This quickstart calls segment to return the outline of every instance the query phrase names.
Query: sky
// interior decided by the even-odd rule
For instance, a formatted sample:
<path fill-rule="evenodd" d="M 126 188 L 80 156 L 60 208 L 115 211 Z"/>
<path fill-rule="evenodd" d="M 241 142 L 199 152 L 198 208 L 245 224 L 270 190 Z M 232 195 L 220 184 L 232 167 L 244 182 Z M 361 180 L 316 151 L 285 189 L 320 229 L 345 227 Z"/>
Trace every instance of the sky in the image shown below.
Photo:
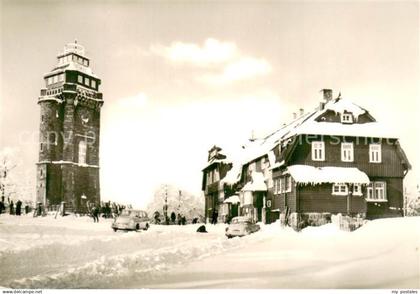
<path fill-rule="evenodd" d="M 36 100 L 43 85 L 43 74 L 55 67 L 57 54 L 63 50 L 64 45 L 75 40 L 86 48 L 94 72 L 102 79 L 101 90 L 105 101 L 101 114 L 101 195 L 103 199 L 123 202 L 145 207 L 159 184 L 173 184 L 201 196 L 201 171 L 207 160 L 208 150 L 215 144 L 227 150 L 241 145 L 250 138 L 267 135 L 292 119 L 292 113 L 303 107 L 308 112 L 320 103 L 320 89 L 329 88 L 365 108 L 389 129 L 398 131 L 401 143 L 413 167 L 406 178 L 405 185 L 410 190 L 420 182 L 418 146 L 420 58 L 419 53 L 419 2 L 411 1 L 186 1 L 1 1 L 1 55 L 0 147 L 14 148 L 19 156 L 19 169 L 34 180 L 38 149 L 39 107 Z"/>

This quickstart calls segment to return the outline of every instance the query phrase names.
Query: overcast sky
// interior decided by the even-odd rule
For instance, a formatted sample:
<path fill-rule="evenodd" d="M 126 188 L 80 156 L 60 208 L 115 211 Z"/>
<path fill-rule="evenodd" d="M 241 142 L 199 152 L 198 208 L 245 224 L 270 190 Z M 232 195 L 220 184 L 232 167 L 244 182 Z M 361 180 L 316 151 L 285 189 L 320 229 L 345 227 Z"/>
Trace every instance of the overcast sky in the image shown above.
<path fill-rule="evenodd" d="M 402 144 L 414 168 L 407 177 L 406 185 L 413 188 L 420 180 L 418 169 L 420 163 L 418 139 L 420 79 L 419 36 L 419 2 L 343 1 L 323 2 L 235 1 L 228 4 L 221 1 L 161 1 L 157 2 L 121 1 L 1 1 L 1 147 L 18 148 L 23 168 L 34 176 L 38 150 L 39 107 L 37 103 L 40 88 L 44 86 L 42 76 L 54 67 L 57 53 L 75 39 L 86 48 L 93 70 L 102 80 L 101 90 L 104 96 L 101 121 L 101 176 L 102 198 L 144 206 L 151 197 L 155 186 L 162 183 L 171 183 L 201 195 L 201 170 L 206 162 L 208 149 L 215 143 L 227 149 L 241 144 L 253 134 L 260 136 L 270 133 L 292 118 L 292 114 L 301 107 L 308 111 L 319 105 L 319 89 L 330 88 L 369 110 L 372 115 L 391 129 L 399 130 Z"/>

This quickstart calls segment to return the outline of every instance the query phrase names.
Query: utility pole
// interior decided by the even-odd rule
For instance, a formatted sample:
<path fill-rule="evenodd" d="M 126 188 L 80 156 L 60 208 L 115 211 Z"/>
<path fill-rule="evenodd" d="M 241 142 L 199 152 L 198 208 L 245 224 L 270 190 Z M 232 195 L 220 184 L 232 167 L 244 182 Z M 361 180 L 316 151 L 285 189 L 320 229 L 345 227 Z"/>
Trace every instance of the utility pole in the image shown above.
<path fill-rule="evenodd" d="M 169 225 L 169 220 L 167 214 L 168 207 L 167 202 L 167 196 L 168 198 L 167 191 L 167 186 L 165 183 L 165 203 L 163 207 L 164 216 L 165 218 L 165 224 L 168 225 Z"/>

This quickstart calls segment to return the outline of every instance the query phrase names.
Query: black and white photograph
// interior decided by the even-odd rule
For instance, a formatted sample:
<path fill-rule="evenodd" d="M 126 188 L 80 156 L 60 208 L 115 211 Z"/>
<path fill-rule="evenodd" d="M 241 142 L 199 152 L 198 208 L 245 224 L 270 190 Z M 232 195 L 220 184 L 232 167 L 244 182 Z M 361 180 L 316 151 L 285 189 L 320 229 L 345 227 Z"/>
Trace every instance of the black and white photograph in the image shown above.
<path fill-rule="evenodd" d="M 420 1 L 303 0 L 228 0 L 85 0 L 0 0 L 0 290 L 2 294 L 37 294 L 66 289 L 75 292 L 107 289 L 113 292 L 189 289 L 219 292 L 275 289 L 277 293 L 322 293 L 327 290 L 350 293 L 414 294 L 420 291 Z"/>

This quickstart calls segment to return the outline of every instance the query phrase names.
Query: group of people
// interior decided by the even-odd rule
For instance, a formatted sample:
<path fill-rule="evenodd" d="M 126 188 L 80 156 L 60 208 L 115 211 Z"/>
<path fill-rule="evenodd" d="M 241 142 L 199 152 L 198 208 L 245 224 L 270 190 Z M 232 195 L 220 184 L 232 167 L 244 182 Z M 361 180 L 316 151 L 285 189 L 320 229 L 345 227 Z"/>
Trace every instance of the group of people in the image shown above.
<path fill-rule="evenodd" d="M 93 218 L 94 222 L 99 222 L 99 216 L 101 216 L 105 218 L 115 218 L 120 215 L 122 211 L 126 208 L 126 206 L 113 202 L 107 201 L 109 202 L 101 202 L 100 204 L 90 203 L 88 201 L 87 205 L 88 211 L 91 217 Z"/>
<path fill-rule="evenodd" d="M 22 207 L 23 203 L 21 200 L 17 200 L 15 204 L 12 199 L 8 198 L 7 200 L 7 204 L 4 198 L 4 196 L 1 197 L 0 206 L 0 214 L 5 213 L 7 213 L 7 209 L 9 210 L 9 214 L 11 215 L 15 215 L 19 216 L 22 215 Z M 28 204 L 24 205 L 24 210 L 25 214 L 29 213 L 30 208 Z"/>
<path fill-rule="evenodd" d="M 181 225 L 185 225 L 187 224 L 187 220 L 186 216 L 179 214 L 181 213 L 175 214 L 177 213 L 173 212 L 170 215 L 170 217 L 166 216 L 166 221 L 165 219 L 165 215 L 161 216 L 164 218 L 164 224 L 170 225 L 168 224 L 176 225 L 174 224 Z M 155 224 L 162 224 L 160 212 L 156 211 L 153 216 Z M 196 217 L 192 219 L 192 223 L 194 224 L 199 222 L 199 218 L 197 217 Z"/>

